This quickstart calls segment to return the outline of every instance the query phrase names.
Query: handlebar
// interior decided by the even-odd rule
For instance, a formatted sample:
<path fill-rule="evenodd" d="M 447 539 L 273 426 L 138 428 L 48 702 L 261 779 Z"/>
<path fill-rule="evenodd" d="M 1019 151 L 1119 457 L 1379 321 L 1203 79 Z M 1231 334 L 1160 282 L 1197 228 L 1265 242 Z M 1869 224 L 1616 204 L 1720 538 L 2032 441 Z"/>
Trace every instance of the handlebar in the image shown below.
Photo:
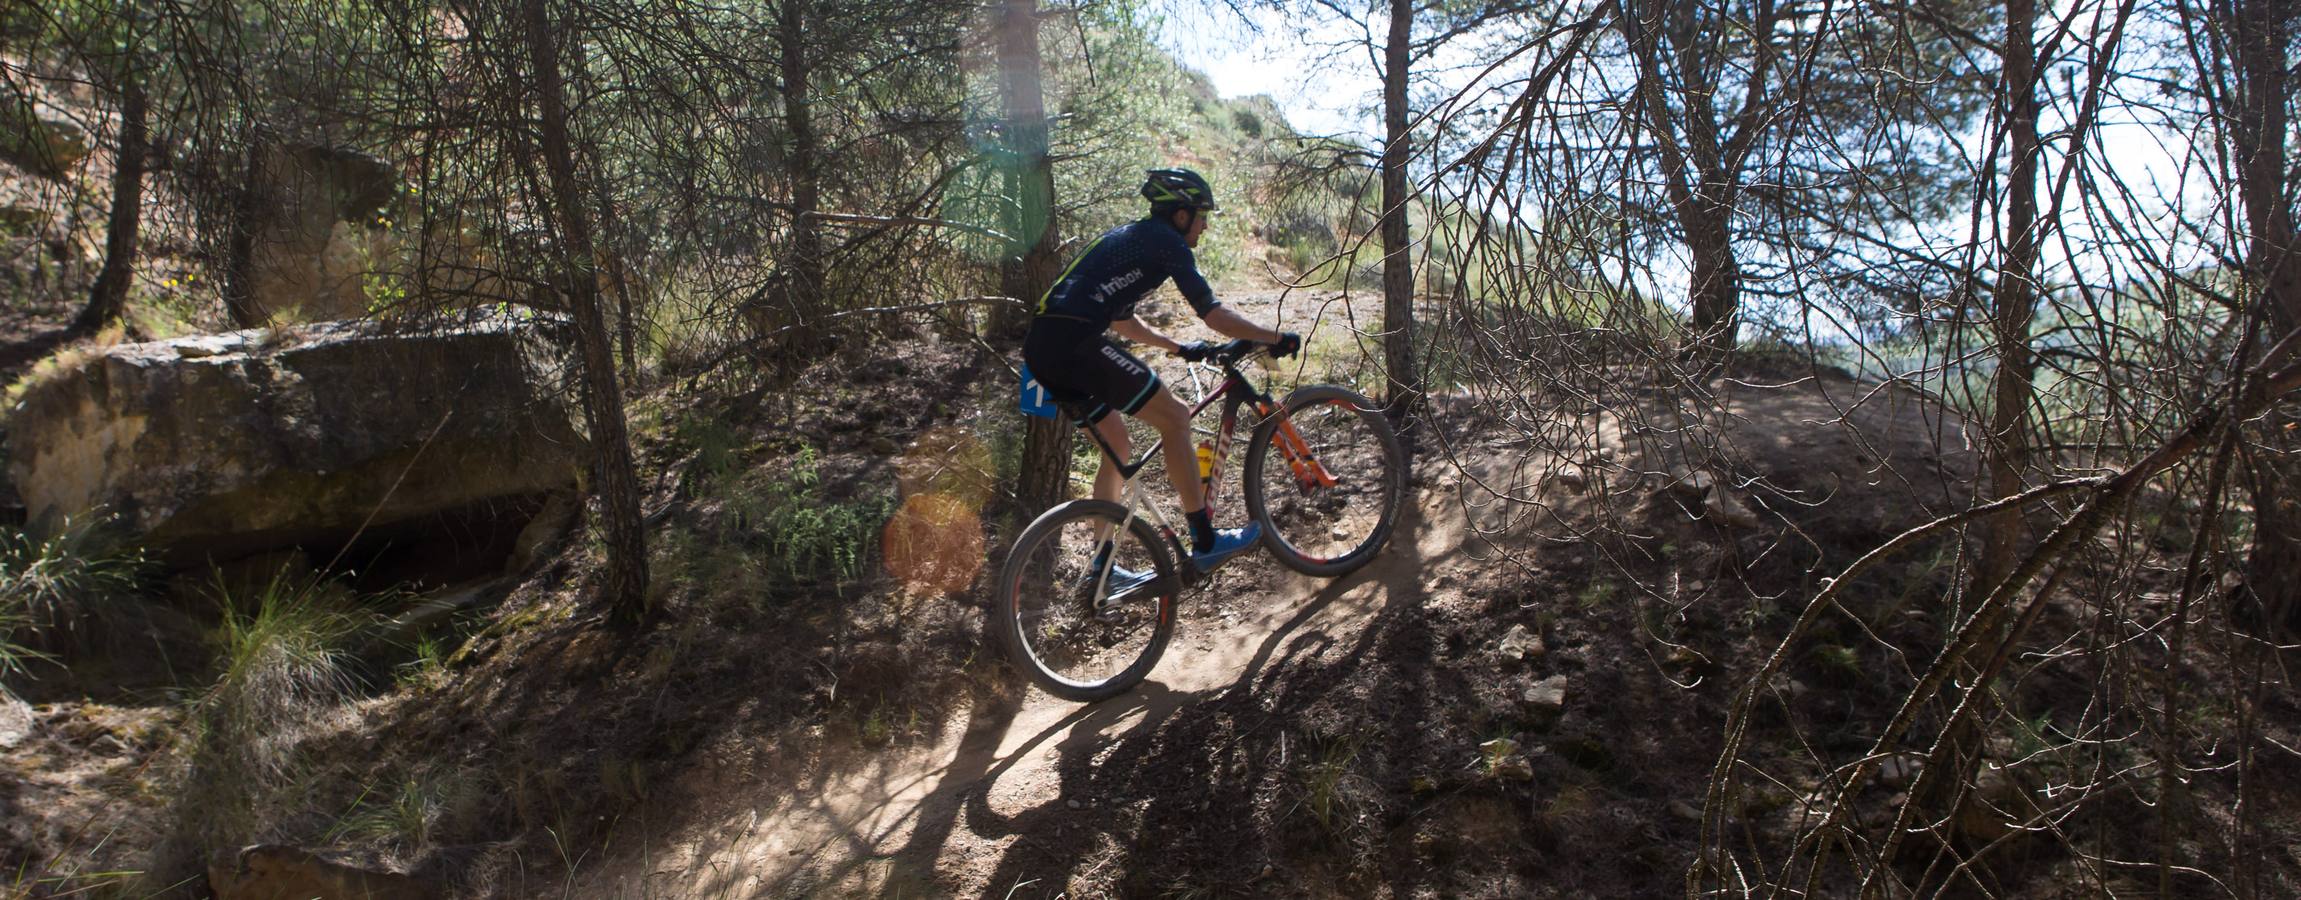
<path fill-rule="evenodd" d="M 1207 362 L 1219 367 L 1229 367 L 1259 352 L 1267 352 L 1271 345 L 1247 339 L 1239 338 L 1217 346 L 1206 358 Z"/>

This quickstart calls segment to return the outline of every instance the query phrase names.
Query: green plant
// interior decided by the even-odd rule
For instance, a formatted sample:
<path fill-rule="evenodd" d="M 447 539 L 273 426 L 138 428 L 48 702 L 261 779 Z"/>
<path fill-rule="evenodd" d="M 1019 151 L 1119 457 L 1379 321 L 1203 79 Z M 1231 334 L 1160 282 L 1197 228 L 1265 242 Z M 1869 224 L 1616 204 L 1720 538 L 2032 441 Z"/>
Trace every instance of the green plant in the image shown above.
<path fill-rule="evenodd" d="M 331 702 L 353 688 L 344 647 L 369 618 L 353 612 L 344 589 L 319 578 L 298 578 L 282 572 L 252 591 L 253 596 L 236 597 L 218 581 L 217 599 L 222 611 L 215 638 L 222 665 L 220 675 L 204 706 L 235 716 L 259 717 L 291 712 L 315 702 Z"/>
<path fill-rule="evenodd" d="M 439 686 L 445 682 L 450 653 L 445 640 L 435 636 L 426 635 L 418 639 L 414 648 L 414 657 L 399 667 L 398 683 L 402 688 L 425 689 Z"/>
<path fill-rule="evenodd" d="M 864 745 L 872 747 L 884 747 L 893 735 L 893 724 L 885 706 L 873 708 L 861 723 L 859 737 Z"/>
<path fill-rule="evenodd" d="M 1305 763 L 1298 776 L 1302 792 L 1300 807 L 1307 810 L 1322 832 L 1332 839 L 1347 842 L 1371 816 L 1378 812 L 1379 799 L 1372 785 L 1355 767 L 1364 739 L 1358 735 L 1338 738 L 1312 738 L 1310 752 L 1303 756 Z"/>
<path fill-rule="evenodd" d="M 18 642 L 18 637 L 48 637 L 59 631 L 73 630 L 82 619 L 102 616 L 108 603 L 133 594 L 150 566 L 139 548 L 116 539 L 105 516 L 67 517 L 53 533 L 42 538 L 26 530 L 0 529 L 0 677 L 25 673 L 25 664 L 46 656 Z"/>
<path fill-rule="evenodd" d="M 184 768 L 145 886 L 156 890 L 198 868 L 209 847 L 245 843 L 259 836 L 262 823 L 306 814 L 316 773 L 298 764 L 297 747 L 309 723 L 355 688 L 346 648 L 375 618 L 358 610 L 346 588 L 315 576 L 295 576 L 285 568 L 261 584 L 234 586 L 219 572 L 214 577 L 212 595 L 220 611 L 212 637 L 217 676 L 190 708 Z"/>
<path fill-rule="evenodd" d="M 324 840 L 331 843 L 347 839 L 358 841 L 391 843 L 405 849 L 417 848 L 431 842 L 443 815 L 457 789 L 457 782 L 451 779 L 408 775 L 382 791 L 370 788 L 363 791 L 346 814 L 330 828 Z"/>
<path fill-rule="evenodd" d="M 694 453 L 694 462 L 689 472 L 704 482 L 706 491 L 714 489 L 713 483 L 725 478 L 735 469 L 746 442 L 722 417 L 698 413 L 682 419 L 676 426 L 674 440 Z"/>
<path fill-rule="evenodd" d="M 803 447 L 784 462 L 783 474 L 771 478 L 759 489 L 737 499 L 739 521 L 763 543 L 771 579 L 795 583 L 858 578 L 893 504 L 884 493 L 835 500 L 825 493 L 812 447 Z"/>

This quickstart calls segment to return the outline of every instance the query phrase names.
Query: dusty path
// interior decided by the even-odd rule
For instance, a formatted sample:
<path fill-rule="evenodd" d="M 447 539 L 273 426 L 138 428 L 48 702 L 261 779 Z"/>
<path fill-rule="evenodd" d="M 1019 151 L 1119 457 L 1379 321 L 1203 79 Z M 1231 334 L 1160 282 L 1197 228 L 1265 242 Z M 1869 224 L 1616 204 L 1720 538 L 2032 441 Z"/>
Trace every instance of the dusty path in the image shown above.
<path fill-rule="evenodd" d="M 1029 690 L 1022 698 L 959 710 L 931 745 L 878 750 L 844 748 L 810 759 L 719 772 L 700 771 L 679 787 L 702 806 L 669 814 L 664 832 L 640 828 L 648 849 L 578 871 L 563 896 L 678 898 L 824 896 L 1052 896 L 1064 886 L 1034 883 L 1034 838 L 1088 825 L 1080 813 L 1147 799 L 1095 796 L 1083 785 L 1067 784 L 1063 772 L 1128 763 L 1099 757 L 1126 737 L 1196 714 L 1214 701 L 1257 690 L 1258 676 L 1296 656 L 1347 641 L 1387 604 L 1400 597 L 1422 597 L 1440 567 L 1457 563 L 1464 531 L 1461 508 L 1452 490 L 1419 489 L 1410 495 L 1391 546 L 1367 568 L 1337 581 L 1294 575 L 1263 555 L 1242 559 L 1212 585 L 1185 596 L 1177 636 L 1148 680 L 1128 696 L 1084 706 Z M 1314 316 L 1340 314 L 1329 296 L 1298 294 L 1286 300 L 1288 330 L 1307 330 Z M 1281 295 L 1260 292 L 1232 295 L 1226 301 L 1258 320 L 1269 321 Z M 1199 330 L 1153 319 L 1184 337 Z"/>
<path fill-rule="evenodd" d="M 782 777 L 694 788 L 725 801 L 674 830 L 638 865 L 610 864 L 566 890 L 569 897 L 970 896 L 1049 896 L 1061 886 L 1027 884 L 1032 836 L 1061 829 L 1082 810 L 1144 798 L 1085 796 L 1064 783 L 1062 761 L 1089 758 L 1138 729 L 1149 729 L 1235 691 L 1255 691 L 1260 673 L 1309 648 L 1345 641 L 1395 596 L 1421 594 L 1427 576 L 1457 555 L 1463 536 L 1459 507 L 1448 492 L 1422 491 L 1405 510 L 1399 535 L 1383 556 L 1358 573 L 1336 581 L 1273 574 L 1265 595 L 1223 605 L 1248 611 L 1224 615 L 1194 608 L 1189 595 L 1176 640 L 1146 683 L 1129 695 L 1099 704 L 1079 705 L 1032 691 L 1017 703 L 962 711 L 933 745 L 882 751 L 852 750 L 810 761 Z M 1278 571 L 1266 556 L 1233 564 Z M 1126 765 L 1125 759 L 1096 759 L 1096 765 Z"/>

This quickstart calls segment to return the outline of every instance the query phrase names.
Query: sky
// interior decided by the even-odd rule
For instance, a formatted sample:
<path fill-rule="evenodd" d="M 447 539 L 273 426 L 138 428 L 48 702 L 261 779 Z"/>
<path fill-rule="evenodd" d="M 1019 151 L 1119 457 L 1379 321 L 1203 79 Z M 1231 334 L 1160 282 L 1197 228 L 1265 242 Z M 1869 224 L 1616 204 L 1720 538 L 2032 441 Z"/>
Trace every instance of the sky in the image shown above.
<path fill-rule="evenodd" d="M 1297 132 L 1371 138 L 1380 121 L 1373 110 L 1379 99 L 1379 78 L 1363 49 L 1341 51 L 1340 56 L 1321 61 L 1325 46 L 1355 41 L 1363 36 L 1361 28 L 1337 22 L 1308 37 L 1297 34 L 1284 18 L 1264 9 L 1255 13 L 1255 28 L 1248 28 L 1232 15 L 1201 10 L 1176 10 L 1165 22 L 1161 43 L 1188 67 L 1207 74 L 1220 95 L 1227 99 L 1263 94 L 1271 95 Z"/>

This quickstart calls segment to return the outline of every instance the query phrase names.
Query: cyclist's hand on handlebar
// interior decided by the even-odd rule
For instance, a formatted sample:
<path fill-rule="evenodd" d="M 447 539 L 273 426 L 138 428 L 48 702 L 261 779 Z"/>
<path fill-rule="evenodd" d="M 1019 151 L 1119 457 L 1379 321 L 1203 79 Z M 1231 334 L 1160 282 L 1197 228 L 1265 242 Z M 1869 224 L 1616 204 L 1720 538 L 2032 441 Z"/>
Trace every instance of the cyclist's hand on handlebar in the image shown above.
<path fill-rule="evenodd" d="M 1219 346 L 1206 341 L 1192 341 L 1179 344 L 1174 353 L 1185 361 L 1194 363 L 1207 360 Z"/>
<path fill-rule="evenodd" d="M 1292 332 L 1284 332 L 1278 341 L 1270 345 L 1270 353 L 1275 358 L 1282 358 L 1294 355 L 1301 349 L 1301 339 L 1298 333 Z"/>

